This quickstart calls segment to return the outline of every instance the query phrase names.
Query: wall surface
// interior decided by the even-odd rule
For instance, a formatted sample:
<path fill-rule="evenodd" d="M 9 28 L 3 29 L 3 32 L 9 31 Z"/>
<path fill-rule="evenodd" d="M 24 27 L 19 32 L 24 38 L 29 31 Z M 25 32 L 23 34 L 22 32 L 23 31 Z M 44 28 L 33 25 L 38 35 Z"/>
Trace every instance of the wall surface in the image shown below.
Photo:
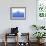
<path fill-rule="evenodd" d="M 30 34 L 30 38 L 32 36 L 32 32 L 33 32 L 30 26 L 33 24 L 36 24 L 36 0 L 1 0 L 0 3 L 0 34 L 2 34 L 6 32 L 10 32 L 8 29 L 12 27 L 17 27 L 15 26 L 19 27 L 19 32 L 25 32 L 23 33 L 29 32 Z M 10 20 L 10 7 L 26 7 L 26 20 Z M 1 37 L 0 36 L 0 38 L 1 38 Z"/>

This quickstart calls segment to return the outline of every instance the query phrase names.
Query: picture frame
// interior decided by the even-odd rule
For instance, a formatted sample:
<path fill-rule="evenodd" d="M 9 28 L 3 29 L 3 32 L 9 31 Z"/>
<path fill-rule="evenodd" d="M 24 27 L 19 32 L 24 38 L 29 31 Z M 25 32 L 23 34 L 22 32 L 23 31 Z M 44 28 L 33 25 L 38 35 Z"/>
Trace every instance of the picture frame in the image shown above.
<path fill-rule="evenodd" d="M 10 20 L 25 20 L 26 18 L 26 7 L 11 7 L 10 10 Z"/>

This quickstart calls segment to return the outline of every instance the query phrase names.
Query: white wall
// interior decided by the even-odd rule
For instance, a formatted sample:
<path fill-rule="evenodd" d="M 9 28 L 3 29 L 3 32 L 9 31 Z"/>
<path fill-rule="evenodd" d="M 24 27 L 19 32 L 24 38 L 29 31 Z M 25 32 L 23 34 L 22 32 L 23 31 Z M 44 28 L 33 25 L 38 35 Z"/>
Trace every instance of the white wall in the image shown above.
<path fill-rule="evenodd" d="M 7 29 L 13 27 L 17 27 L 15 26 L 19 27 L 19 31 L 22 32 L 26 33 L 27 32 L 31 33 L 29 34 L 32 35 L 32 29 L 29 27 L 33 24 L 36 24 L 36 0 L 1 0 L 0 3 L 0 34 L 3 34 Z M 10 7 L 26 7 L 26 20 L 10 20 Z"/>

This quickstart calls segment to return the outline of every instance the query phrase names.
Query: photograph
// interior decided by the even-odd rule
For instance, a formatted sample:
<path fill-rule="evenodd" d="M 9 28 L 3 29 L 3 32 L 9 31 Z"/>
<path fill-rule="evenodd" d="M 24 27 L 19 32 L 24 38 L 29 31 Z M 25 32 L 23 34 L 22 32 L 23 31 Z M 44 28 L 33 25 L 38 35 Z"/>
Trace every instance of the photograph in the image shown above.
<path fill-rule="evenodd" d="M 22 20 L 26 19 L 26 8 L 24 7 L 11 7 L 10 10 L 10 19 L 13 20 Z"/>

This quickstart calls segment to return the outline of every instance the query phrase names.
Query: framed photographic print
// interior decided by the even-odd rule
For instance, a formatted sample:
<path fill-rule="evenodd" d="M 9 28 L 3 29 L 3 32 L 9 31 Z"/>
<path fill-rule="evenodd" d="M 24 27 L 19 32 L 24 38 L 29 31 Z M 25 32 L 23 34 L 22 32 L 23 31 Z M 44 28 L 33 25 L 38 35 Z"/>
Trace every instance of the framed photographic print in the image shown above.
<path fill-rule="evenodd" d="M 26 18 L 26 8 L 24 7 L 11 7 L 10 10 L 10 19 L 13 20 L 25 20 Z"/>

